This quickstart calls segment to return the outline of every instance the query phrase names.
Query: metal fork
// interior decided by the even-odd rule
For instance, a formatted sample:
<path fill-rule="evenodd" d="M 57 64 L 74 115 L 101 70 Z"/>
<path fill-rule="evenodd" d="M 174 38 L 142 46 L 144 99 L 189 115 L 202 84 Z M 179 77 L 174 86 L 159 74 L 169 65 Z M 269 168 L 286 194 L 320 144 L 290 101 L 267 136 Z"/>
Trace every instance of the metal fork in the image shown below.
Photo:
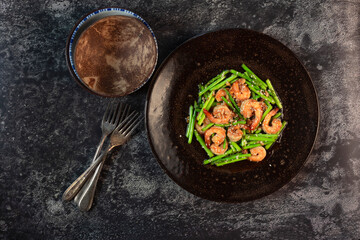
<path fill-rule="evenodd" d="M 123 103 L 118 103 L 111 101 L 108 105 L 103 117 L 101 124 L 102 135 L 95 154 L 92 161 L 95 161 L 103 145 L 105 140 L 113 131 L 124 118 L 125 114 L 128 115 L 130 108 L 127 104 L 125 107 Z"/>
<path fill-rule="evenodd" d="M 106 159 L 107 155 L 114 147 L 122 145 L 129 139 L 131 134 L 141 122 L 144 118 L 134 111 L 121 122 L 112 133 L 110 137 L 110 142 L 105 151 L 92 163 L 90 167 L 73 182 L 64 193 L 62 198 L 67 201 L 71 200 L 89 178 L 99 164 Z"/>
<path fill-rule="evenodd" d="M 102 135 L 100 142 L 92 161 L 93 163 L 97 158 L 105 140 L 113 131 L 125 118 L 130 113 L 130 109 L 129 105 L 120 104 L 109 103 L 101 123 Z M 104 164 L 104 161 L 102 161 L 95 171 L 91 178 L 87 180 L 85 184 L 77 194 L 74 199 L 74 201 L 78 206 L 82 210 L 86 211 L 91 208 L 96 188 L 97 182 Z"/>

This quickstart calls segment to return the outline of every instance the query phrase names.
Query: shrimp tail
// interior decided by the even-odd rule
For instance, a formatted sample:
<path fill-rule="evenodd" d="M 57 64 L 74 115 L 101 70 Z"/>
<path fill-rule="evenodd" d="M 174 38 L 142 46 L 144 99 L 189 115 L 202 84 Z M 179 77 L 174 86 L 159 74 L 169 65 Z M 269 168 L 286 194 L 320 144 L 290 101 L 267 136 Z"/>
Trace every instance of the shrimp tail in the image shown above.
<path fill-rule="evenodd" d="M 255 123 L 255 122 L 251 124 L 250 127 L 250 131 L 252 131 L 256 129 L 258 125 L 258 123 Z"/>
<path fill-rule="evenodd" d="M 205 109 L 203 109 L 203 111 L 207 118 L 211 120 L 212 118 L 213 120 L 213 117 L 209 111 Z"/>

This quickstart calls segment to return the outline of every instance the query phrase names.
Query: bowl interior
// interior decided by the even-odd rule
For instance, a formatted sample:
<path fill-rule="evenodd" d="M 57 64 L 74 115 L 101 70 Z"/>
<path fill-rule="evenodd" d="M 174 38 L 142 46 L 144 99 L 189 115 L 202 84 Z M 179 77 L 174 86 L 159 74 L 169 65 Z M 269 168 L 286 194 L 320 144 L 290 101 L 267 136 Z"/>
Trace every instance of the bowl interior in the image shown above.
<path fill-rule="evenodd" d="M 66 54 L 66 58 L 69 69 L 72 75 L 77 82 L 91 92 L 98 95 L 109 97 L 116 97 L 126 95 L 131 93 L 135 91 L 145 84 L 150 78 L 154 71 L 157 63 L 158 57 L 158 48 L 156 38 L 152 30 L 146 21 L 137 14 L 122 8 L 104 8 L 95 11 L 88 14 L 80 20 L 74 27 L 68 39 L 67 43 Z M 144 79 L 140 85 L 136 86 L 135 90 L 119 95 L 115 94 L 106 94 L 97 92 L 90 88 L 84 83 L 76 69 L 75 60 L 75 49 L 80 37 L 85 30 L 98 21 L 104 18 L 110 16 L 124 16 L 128 17 L 135 18 L 142 22 L 150 32 L 153 38 L 154 42 L 154 46 L 156 50 L 155 62 L 154 63 L 151 71 L 149 75 L 144 75 Z"/>

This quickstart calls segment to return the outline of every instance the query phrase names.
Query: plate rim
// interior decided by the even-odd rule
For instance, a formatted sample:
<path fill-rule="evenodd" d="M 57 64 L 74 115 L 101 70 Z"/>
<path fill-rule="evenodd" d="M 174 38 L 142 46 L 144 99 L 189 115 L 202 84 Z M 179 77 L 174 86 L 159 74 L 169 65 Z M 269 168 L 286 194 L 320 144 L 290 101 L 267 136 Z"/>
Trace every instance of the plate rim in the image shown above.
<path fill-rule="evenodd" d="M 145 125 L 148 141 L 152 152 L 161 168 L 172 181 L 173 181 L 184 190 L 200 198 L 215 202 L 224 203 L 237 203 L 253 201 L 268 196 L 282 188 L 287 185 L 301 172 L 305 165 L 308 161 L 310 156 L 313 151 L 319 135 L 320 123 L 321 120 L 319 99 L 317 90 L 313 80 L 309 72 L 297 55 L 288 47 L 280 41 L 271 36 L 261 32 L 256 31 L 251 29 L 239 28 L 223 28 L 212 31 L 201 33 L 189 38 L 180 44 L 171 51 L 161 63 L 159 67 L 155 71 L 150 82 L 150 85 L 147 94 L 145 104 Z M 213 34 L 218 32 L 229 31 L 234 31 L 246 31 L 262 35 L 266 37 L 271 39 L 286 48 L 296 60 L 302 67 L 305 71 L 309 79 L 314 91 L 316 101 L 317 119 L 316 129 L 315 136 L 312 143 L 310 150 L 300 168 L 295 173 L 291 175 L 288 181 L 277 188 L 273 190 L 266 193 L 261 194 L 257 197 L 250 200 L 246 200 L 240 201 L 205 197 L 191 190 L 187 189 L 175 179 L 166 167 L 164 166 L 155 150 L 154 146 L 151 140 L 150 132 L 148 124 L 149 122 L 148 118 L 149 114 L 149 102 L 150 96 L 152 92 L 157 78 L 165 64 L 166 64 L 176 51 L 189 42 L 199 37 L 209 34 Z"/>

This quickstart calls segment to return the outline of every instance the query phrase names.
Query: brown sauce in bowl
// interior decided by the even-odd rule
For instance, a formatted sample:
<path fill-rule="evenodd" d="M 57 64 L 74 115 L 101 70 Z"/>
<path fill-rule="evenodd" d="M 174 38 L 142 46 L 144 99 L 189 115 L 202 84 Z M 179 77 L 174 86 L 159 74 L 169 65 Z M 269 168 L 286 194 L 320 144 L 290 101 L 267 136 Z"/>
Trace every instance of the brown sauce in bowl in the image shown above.
<path fill-rule="evenodd" d="M 126 95 L 138 89 L 151 75 L 154 69 L 157 59 L 157 53 L 156 42 L 149 29 L 138 19 L 131 17 L 117 15 L 106 17 L 96 22 L 86 29 L 80 36 L 75 48 L 75 68 L 82 82 L 90 89 L 94 92 L 103 96 L 113 97 Z"/>

